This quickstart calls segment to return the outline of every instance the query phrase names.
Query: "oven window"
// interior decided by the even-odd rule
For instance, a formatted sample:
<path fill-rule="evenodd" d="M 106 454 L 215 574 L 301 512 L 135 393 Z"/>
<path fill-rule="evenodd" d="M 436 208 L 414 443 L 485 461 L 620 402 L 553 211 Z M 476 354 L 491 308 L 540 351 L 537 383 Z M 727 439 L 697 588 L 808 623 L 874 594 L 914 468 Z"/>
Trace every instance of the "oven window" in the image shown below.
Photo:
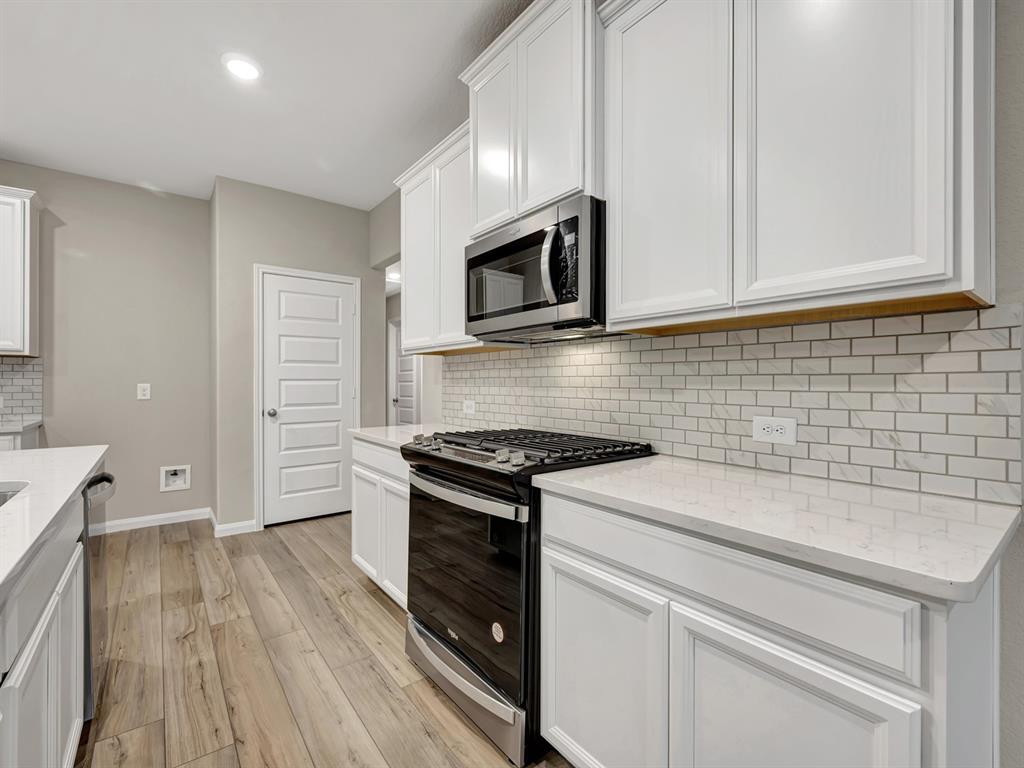
<path fill-rule="evenodd" d="M 524 549 L 527 533 L 525 524 L 474 511 L 435 497 L 414 486 L 410 488 L 409 567 L 408 606 L 410 613 L 463 655 L 474 666 L 518 704 L 522 698 L 522 593 Z"/>

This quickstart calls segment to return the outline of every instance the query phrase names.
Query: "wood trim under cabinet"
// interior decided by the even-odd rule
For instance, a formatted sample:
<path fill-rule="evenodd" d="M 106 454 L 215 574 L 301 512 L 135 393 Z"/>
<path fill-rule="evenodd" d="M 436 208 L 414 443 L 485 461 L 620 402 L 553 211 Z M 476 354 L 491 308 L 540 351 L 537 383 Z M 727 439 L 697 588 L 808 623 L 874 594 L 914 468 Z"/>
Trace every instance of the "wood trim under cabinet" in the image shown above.
<path fill-rule="evenodd" d="M 621 333 L 659 336 L 776 326 L 794 325 L 829 321 L 946 311 L 950 310 L 987 308 L 993 306 L 971 292 L 961 292 L 909 299 L 896 299 L 818 309 L 797 310 L 774 313 L 730 317 L 689 323 L 633 329 L 622 329 Z"/>

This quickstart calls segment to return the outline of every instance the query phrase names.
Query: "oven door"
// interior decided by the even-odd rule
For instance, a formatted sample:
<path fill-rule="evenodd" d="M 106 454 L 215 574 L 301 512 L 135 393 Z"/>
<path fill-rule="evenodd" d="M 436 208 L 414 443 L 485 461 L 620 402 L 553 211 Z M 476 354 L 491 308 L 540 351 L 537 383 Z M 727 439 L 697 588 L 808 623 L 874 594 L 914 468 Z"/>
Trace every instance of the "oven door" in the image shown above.
<path fill-rule="evenodd" d="M 582 205 L 591 198 L 579 197 L 541 211 L 489 237 L 467 246 L 466 253 L 467 334 L 481 335 L 513 329 L 557 324 L 590 316 L 589 263 L 587 255 L 589 232 L 589 208 Z"/>
<path fill-rule="evenodd" d="M 409 569 L 408 612 L 452 648 L 515 704 L 522 705 L 524 697 L 524 601 L 528 538 L 527 529 L 528 507 L 517 502 L 479 494 L 413 470 L 410 474 Z"/>

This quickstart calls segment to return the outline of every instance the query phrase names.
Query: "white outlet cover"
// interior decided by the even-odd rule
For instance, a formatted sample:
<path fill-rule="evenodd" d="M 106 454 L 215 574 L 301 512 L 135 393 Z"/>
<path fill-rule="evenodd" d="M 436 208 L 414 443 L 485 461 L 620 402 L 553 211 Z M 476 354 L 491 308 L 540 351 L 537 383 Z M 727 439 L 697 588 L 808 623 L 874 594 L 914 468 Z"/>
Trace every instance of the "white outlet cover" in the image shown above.
<path fill-rule="evenodd" d="M 754 416 L 752 422 L 752 437 L 753 441 L 790 445 L 795 445 L 797 441 L 797 424 L 796 419 L 787 417 L 759 416 Z"/>
<path fill-rule="evenodd" d="M 160 492 L 186 490 L 190 489 L 191 483 L 191 465 L 179 465 L 175 466 L 166 466 L 160 468 L 160 484 L 159 488 Z"/>
<path fill-rule="evenodd" d="M 475 414 L 475 400 L 467 399 L 463 399 L 463 414 L 467 415 L 471 415 Z"/>
<path fill-rule="evenodd" d="M 151 399 L 151 383 L 137 383 L 137 400 L 147 400 Z"/>

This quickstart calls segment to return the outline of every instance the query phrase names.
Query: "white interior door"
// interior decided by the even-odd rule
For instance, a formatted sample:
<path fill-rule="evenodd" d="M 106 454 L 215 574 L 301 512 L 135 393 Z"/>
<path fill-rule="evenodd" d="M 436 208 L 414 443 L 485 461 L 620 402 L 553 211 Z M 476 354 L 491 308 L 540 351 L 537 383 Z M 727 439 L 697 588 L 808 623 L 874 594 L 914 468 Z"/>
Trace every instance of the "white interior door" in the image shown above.
<path fill-rule="evenodd" d="M 419 423 L 417 404 L 418 374 L 415 355 L 402 355 L 400 345 L 400 322 L 390 321 L 389 326 L 388 377 L 389 404 L 388 425 L 413 424 Z"/>
<path fill-rule="evenodd" d="M 350 491 L 347 468 L 351 462 L 347 429 L 356 425 L 356 352 L 358 340 L 357 292 L 354 284 L 315 278 L 266 274 L 263 278 L 263 456 L 264 524 L 270 524 L 350 510 Z"/>

